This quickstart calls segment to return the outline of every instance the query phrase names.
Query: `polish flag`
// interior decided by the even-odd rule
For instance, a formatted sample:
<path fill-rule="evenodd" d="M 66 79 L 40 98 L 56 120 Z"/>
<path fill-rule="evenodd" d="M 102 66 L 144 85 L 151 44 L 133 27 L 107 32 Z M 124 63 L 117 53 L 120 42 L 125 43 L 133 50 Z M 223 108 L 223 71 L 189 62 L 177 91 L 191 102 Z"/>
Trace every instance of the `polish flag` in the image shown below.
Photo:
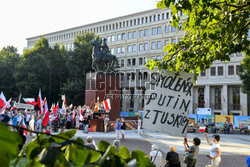
<path fill-rule="evenodd" d="M 59 102 L 57 102 L 55 109 L 56 113 L 58 113 L 59 109 Z"/>
<path fill-rule="evenodd" d="M 40 109 L 40 114 L 44 113 L 43 112 L 43 107 L 42 102 L 43 104 L 41 93 L 41 89 L 39 89 L 38 99 L 37 100 L 37 104 Z"/>
<path fill-rule="evenodd" d="M 59 108 L 59 102 L 57 102 L 56 109 L 57 111 Z"/>
<path fill-rule="evenodd" d="M 57 105 L 56 107 L 54 103 L 53 108 L 53 113 L 56 114 L 58 109 L 59 109 L 59 104 L 57 109 Z"/>
<path fill-rule="evenodd" d="M 0 97 L 0 108 L 4 107 L 6 104 L 6 99 L 3 93 L 4 92 L 1 92 Z"/>
<path fill-rule="evenodd" d="M 107 100 L 104 100 L 103 104 L 104 102 L 104 107 L 106 111 L 109 111 L 111 109 L 110 100 L 108 98 Z"/>
<path fill-rule="evenodd" d="M 25 123 L 23 118 L 22 123 L 22 128 L 27 128 Z M 28 135 L 27 130 L 23 130 L 23 135 L 27 137 Z"/>
<path fill-rule="evenodd" d="M 80 106 L 80 121 L 83 121 L 83 117 L 84 119 L 83 115 L 82 108 Z"/>
<path fill-rule="evenodd" d="M 205 128 L 207 127 L 202 126 L 200 128 L 199 126 L 199 130 L 202 134 L 202 132 L 205 132 Z"/>
<path fill-rule="evenodd" d="M 44 106 L 46 102 L 46 97 L 45 97 L 42 104 Z"/>
<path fill-rule="evenodd" d="M 36 106 L 37 105 L 37 101 L 36 103 L 35 98 L 23 98 L 24 101 L 28 104 Z M 19 102 L 20 104 L 20 101 Z"/>
<path fill-rule="evenodd" d="M 73 121 L 74 123 L 75 117 L 75 111 L 73 110 L 72 115 Z"/>
<path fill-rule="evenodd" d="M 49 112 L 47 104 L 47 101 L 46 101 L 44 106 L 44 110 L 45 112 L 43 116 L 42 123 L 43 126 L 46 127 L 49 121 Z"/>
<path fill-rule="evenodd" d="M 63 95 L 61 96 L 64 104 L 66 104 L 66 97 L 67 96 Z"/>
<path fill-rule="evenodd" d="M 11 107 L 10 103 L 11 103 L 12 98 L 11 98 L 5 103 L 5 107 L 4 105 L 0 111 L 0 114 L 6 110 L 7 109 Z"/>

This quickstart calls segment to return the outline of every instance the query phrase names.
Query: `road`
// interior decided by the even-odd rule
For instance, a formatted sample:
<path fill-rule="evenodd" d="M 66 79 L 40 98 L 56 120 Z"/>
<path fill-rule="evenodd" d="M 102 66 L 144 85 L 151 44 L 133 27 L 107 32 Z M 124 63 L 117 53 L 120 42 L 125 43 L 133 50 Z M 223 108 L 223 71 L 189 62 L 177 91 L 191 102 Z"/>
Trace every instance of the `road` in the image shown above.
<path fill-rule="evenodd" d="M 151 145 L 154 144 L 158 145 L 163 155 L 162 164 L 164 167 L 165 163 L 165 158 L 170 146 L 175 145 L 180 157 L 181 166 L 187 166 L 182 162 L 184 154 L 183 138 L 170 136 L 164 133 L 149 131 L 144 130 L 144 132 L 142 135 L 138 135 L 135 130 L 126 130 L 126 136 L 125 140 L 120 140 L 120 146 L 126 146 L 130 151 L 137 150 L 141 150 L 147 154 L 151 151 Z M 222 159 L 220 167 L 246 167 L 246 157 L 250 155 L 250 135 L 226 135 L 222 134 L 220 143 L 222 148 Z M 201 140 L 200 150 L 197 158 L 197 167 L 203 167 L 208 164 L 209 161 L 206 155 L 209 155 L 210 146 L 206 142 L 204 134 L 196 133 L 187 135 L 188 141 L 191 146 L 193 137 L 199 137 Z M 86 136 L 91 135 L 97 144 L 100 140 L 104 140 L 112 144 L 115 137 L 114 132 L 103 133 L 101 132 L 91 132 L 88 134 L 82 132 L 82 131 L 78 130 L 75 137 L 83 138 L 86 142 Z M 212 138 L 212 133 L 208 135 Z"/>

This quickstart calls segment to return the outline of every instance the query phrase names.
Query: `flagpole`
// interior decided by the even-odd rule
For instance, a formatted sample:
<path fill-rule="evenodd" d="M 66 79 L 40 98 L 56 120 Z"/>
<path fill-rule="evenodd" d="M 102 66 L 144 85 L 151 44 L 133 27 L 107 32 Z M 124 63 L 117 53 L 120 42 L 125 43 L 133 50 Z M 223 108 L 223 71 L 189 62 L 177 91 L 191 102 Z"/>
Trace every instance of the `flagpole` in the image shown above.
<path fill-rule="evenodd" d="M 49 88 L 49 103 L 48 101 L 49 105 L 51 101 L 51 64 L 50 66 L 50 75 Z"/>

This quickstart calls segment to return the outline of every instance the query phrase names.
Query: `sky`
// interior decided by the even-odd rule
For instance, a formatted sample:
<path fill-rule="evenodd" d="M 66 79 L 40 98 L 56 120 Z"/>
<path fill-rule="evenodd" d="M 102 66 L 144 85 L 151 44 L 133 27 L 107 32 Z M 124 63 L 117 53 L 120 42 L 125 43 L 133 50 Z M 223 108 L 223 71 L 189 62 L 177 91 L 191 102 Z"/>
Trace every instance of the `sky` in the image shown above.
<path fill-rule="evenodd" d="M 0 3 L 0 51 L 4 46 L 12 45 L 18 48 L 18 53 L 22 55 L 23 48 L 27 46 L 26 38 L 44 34 L 61 30 L 74 27 L 96 22 L 117 17 L 139 12 L 156 8 L 157 0 L 1 0 Z"/>

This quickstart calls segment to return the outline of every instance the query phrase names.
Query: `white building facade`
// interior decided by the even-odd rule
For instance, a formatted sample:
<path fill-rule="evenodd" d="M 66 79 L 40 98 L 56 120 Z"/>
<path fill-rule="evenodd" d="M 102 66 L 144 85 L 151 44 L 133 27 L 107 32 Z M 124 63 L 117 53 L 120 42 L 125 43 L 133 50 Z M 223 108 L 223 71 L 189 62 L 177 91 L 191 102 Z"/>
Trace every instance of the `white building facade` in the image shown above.
<path fill-rule="evenodd" d="M 184 32 L 178 30 L 169 24 L 171 13 L 170 9 L 163 10 L 157 9 L 146 11 L 112 19 L 55 32 L 41 35 L 35 37 L 27 38 L 27 46 L 25 49 L 33 48 L 35 42 L 39 40 L 43 36 L 48 39 L 50 46 L 57 44 L 64 45 L 66 49 L 70 50 L 74 48 L 73 42 L 76 36 L 89 32 L 93 32 L 103 38 L 106 38 L 109 47 L 112 54 L 116 55 L 119 61 L 120 67 L 119 71 L 123 73 L 122 78 L 122 93 L 127 94 L 144 95 L 146 88 L 145 84 L 149 76 L 149 71 L 145 66 L 146 62 L 151 59 L 156 59 L 161 60 L 164 54 L 164 47 L 169 43 L 176 43 L 181 40 Z M 249 97 L 241 91 L 241 81 L 237 74 L 239 69 L 239 66 L 243 58 L 243 54 L 237 54 L 231 55 L 231 61 L 223 63 L 218 61 L 214 62 L 210 69 L 200 73 L 196 84 L 193 90 L 193 94 L 192 111 L 189 113 L 196 113 L 196 108 L 212 108 L 213 114 L 230 115 L 249 115 Z M 144 105 L 145 99 L 138 95 L 138 98 L 122 99 L 121 107 L 121 111 L 125 112 L 142 110 Z M 178 14 L 183 18 L 185 17 L 180 13 Z"/>

